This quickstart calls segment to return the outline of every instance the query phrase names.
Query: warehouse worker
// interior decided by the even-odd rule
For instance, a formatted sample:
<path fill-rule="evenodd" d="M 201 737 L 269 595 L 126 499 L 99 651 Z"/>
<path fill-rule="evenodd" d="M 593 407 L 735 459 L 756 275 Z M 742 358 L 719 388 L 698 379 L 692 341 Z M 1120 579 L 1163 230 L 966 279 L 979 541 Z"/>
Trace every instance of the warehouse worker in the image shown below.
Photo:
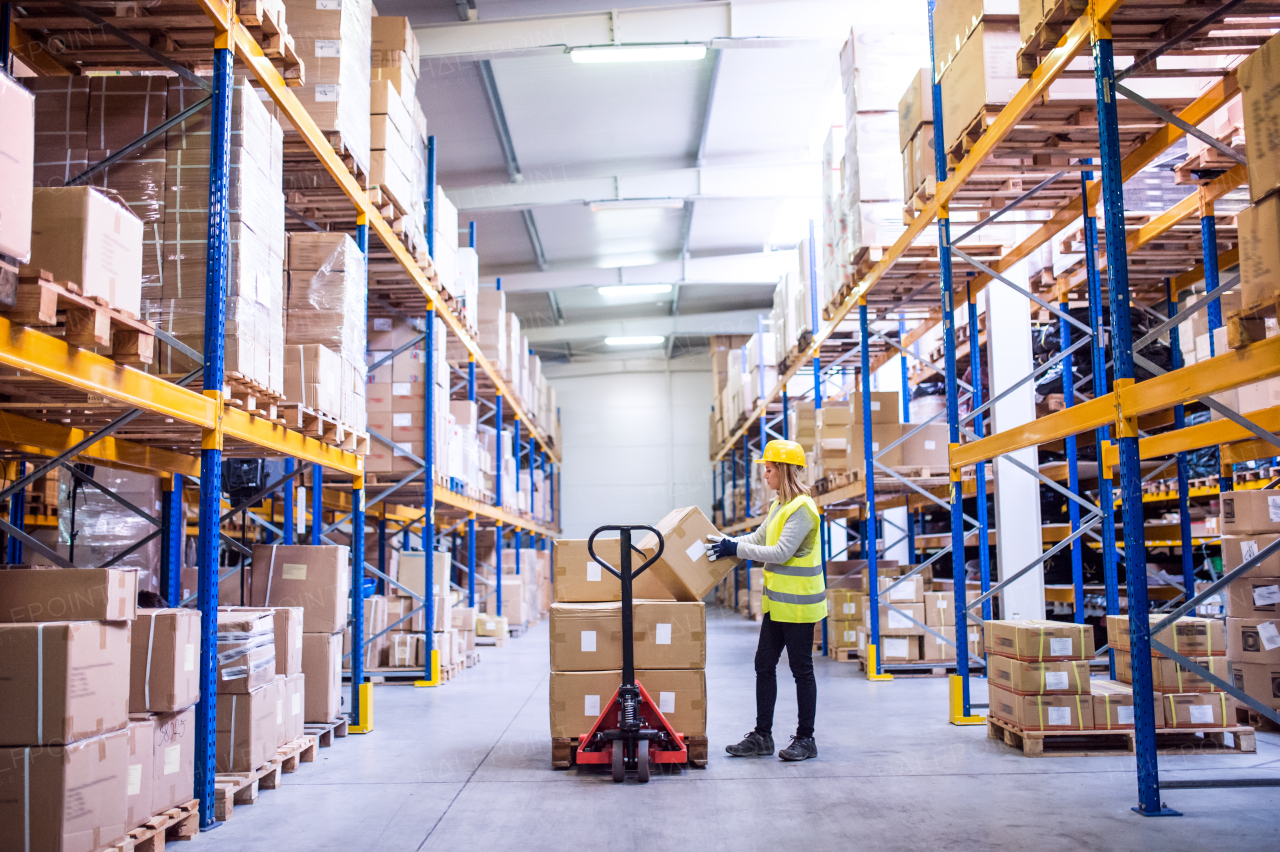
<path fill-rule="evenodd" d="M 812 657 L 815 624 L 828 615 L 819 540 L 819 513 L 807 487 L 799 481 L 798 473 L 805 464 L 804 449 L 796 442 L 775 439 L 766 445 L 762 458 L 767 486 L 776 494 L 764 524 L 753 533 L 738 538 L 711 536 L 710 559 L 735 556 L 764 564 L 763 619 L 755 658 L 757 713 L 756 727 L 740 743 L 725 747 L 731 756 L 766 756 L 774 753 L 772 727 L 777 688 L 776 669 L 784 646 L 796 684 L 799 713 L 798 727 L 790 745 L 778 753 L 784 761 L 804 760 L 818 756 L 814 735 L 816 684 Z"/>

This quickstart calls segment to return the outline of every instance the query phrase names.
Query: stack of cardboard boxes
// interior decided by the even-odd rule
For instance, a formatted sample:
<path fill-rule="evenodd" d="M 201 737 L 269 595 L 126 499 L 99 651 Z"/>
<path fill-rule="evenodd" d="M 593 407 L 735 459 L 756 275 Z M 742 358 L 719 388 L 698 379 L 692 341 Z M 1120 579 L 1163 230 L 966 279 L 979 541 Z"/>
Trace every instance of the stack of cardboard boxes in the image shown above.
<path fill-rule="evenodd" d="M 1233 684 L 1270 708 L 1280 710 L 1280 555 L 1272 554 L 1231 583 L 1224 592 L 1226 615 L 1226 655 Z M 1280 538 L 1280 522 L 1271 520 L 1280 515 L 1280 493 L 1269 488 L 1257 491 L 1235 491 L 1221 498 L 1222 558 L 1225 573 L 1236 569 Z"/>
<path fill-rule="evenodd" d="M 346 627 L 349 603 L 350 581 L 349 550 L 347 546 L 256 545 L 254 549 L 250 599 L 251 606 L 260 610 L 270 608 L 296 613 L 296 608 L 301 608 L 301 629 L 299 633 L 295 615 L 290 615 L 280 647 L 289 662 L 283 667 L 285 672 L 300 672 L 306 687 L 301 703 L 304 723 L 328 723 L 337 718 L 341 707 L 341 665 L 343 644 L 342 633 Z M 239 610 L 228 614 L 242 618 L 253 610 Z M 297 665 L 293 662 L 299 634 L 301 641 Z M 291 719 L 294 699 L 291 693 L 288 697 Z M 221 702 L 218 716 L 222 718 Z M 271 625 L 274 637 L 275 621 Z"/>
<path fill-rule="evenodd" d="M 390 442 L 373 440 L 366 461 L 366 471 L 373 473 L 409 473 L 420 467 L 410 456 L 421 458 L 425 456 L 426 414 L 426 392 L 433 392 L 433 419 L 434 459 L 437 475 L 443 473 L 453 421 L 448 404 L 450 380 L 449 366 L 445 359 L 446 335 L 444 323 L 438 317 L 434 319 L 433 338 L 435 344 L 434 377 L 427 377 L 425 344 L 420 342 L 401 352 L 380 367 L 368 370 L 365 401 L 368 429 Z M 368 322 L 368 366 L 377 363 L 421 333 L 416 328 L 388 317 L 373 317 Z"/>
<path fill-rule="evenodd" d="M 156 771 L 154 723 L 142 720 L 130 725 L 130 687 L 131 623 L 136 615 L 137 574 L 134 570 L 9 568 L 0 572 L 0 723 L 0 847 L 7 849 L 98 849 L 121 840 L 131 827 L 129 813 L 149 819 L 158 787 L 169 791 L 171 778 Z M 167 697 L 160 686 L 153 698 L 160 703 Z M 191 780 L 175 788 L 189 795 Z M 175 703 L 188 698 L 174 690 Z M 161 751 L 161 771 L 167 755 Z"/>
<path fill-rule="evenodd" d="M 6 75 L 0 75 L 0 112 L 6 116 L 7 131 L 0 143 L 0 182 L 7 190 L 0 195 L 0 282 L 6 286 L 15 285 L 19 264 L 29 260 L 31 246 L 32 204 L 35 181 L 35 136 L 37 123 L 35 98 L 28 90 Z M 64 82 L 79 79 L 68 77 Z M 71 170 L 68 165 L 63 173 Z M 67 175 L 63 181 L 75 175 Z"/>
<path fill-rule="evenodd" d="M 1275 132 L 1280 120 L 1277 115 L 1274 93 L 1280 73 L 1276 68 L 1280 57 L 1280 38 L 1273 37 L 1239 66 L 1238 77 L 1243 94 L 1243 115 L 1247 152 L 1250 201 L 1253 205 L 1238 213 L 1238 222 L 1241 253 L 1241 297 L 1243 310 L 1250 311 L 1272 304 L 1280 294 L 1280 281 L 1275 274 L 1280 262 L 1280 187 L 1280 143 Z M 1267 336 L 1275 334 L 1274 326 L 1264 329 Z M 1260 318 L 1253 322 L 1260 326 L 1264 321 Z M 1259 337 L 1261 328 L 1252 333 Z"/>
<path fill-rule="evenodd" d="M 464 654 L 474 650 L 478 627 L 475 608 L 462 606 L 459 594 L 450 587 L 451 557 L 447 552 L 404 551 L 400 554 L 398 582 L 405 588 L 393 586 L 388 601 L 388 626 L 421 605 L 410 593 L 423 598 L 429 593 L 434 596 L 433 608 L 432 642 L 441 670 L 465 661 Z M 388 634 L 390 646 L 383 656 L 383 664 L 392 667 L 425 667 L 428 662 L 425 644 L 425 612 L 419 612 L 409 620 L 402 622 Z M 428 562 L 432 575 L 428 592 Z"/>
<path fill-rule="evenodd" d="M 426 119 L 416 95 L 417 77 L 420 59 L 418 43 L 406 17 L 376 16 L 372 18 L 372 66 L 370 131 L 371 155 L 370 183 L 381 186 L 401 214 L 395 224 L 409 250 L 421 263 L 426 260 L 427 246 L 423 231 L 426 177 L 425 152 L 427 133 Z"/>
<path fill-rule="evenodd" d="M 1150 661 L 1157 728 L 1223 727 L 1235 724 L 1235 701 L 1218 687 L 1153 648 Z M 1191 660 L 1222 680 L 1228 680 L 1227 650 L 1232 637 L 1226 636 L 1222 620 L 1184 617 L 1151 637 Z M 1107 642 L 1115 649 L 1116 680 L 1131 687 L 1132 679 L 1130 630 L 1129 616 L 1107 616 Z M 1148 626 L 1153 627 L 1165 617 L 1152 613 Z"/>
<path fill-rule="evenodd" d="M 898 131 L 903 163 L 904 196 L 910 217 L 914 219 L 915 209 L 913 199 L 925 203 L 936 194 L 936 169 L 933 114 L 932 69 L 922 68 L 901 98 L 898 108 Z"/>
<path fill-rule="evenodd" d="M 990 715 L 1024 730 L 1093 730 L 1095 726 L 1094 704 L 1090 686 L 1089 663 L 1094 654 L 1093 630 L 1091 626 L 1049 621 L 993 621 L 984 624 L 988 672 Z M 1116 727 L 1132 726 L 1131 713 L 1118 718 Z"/>

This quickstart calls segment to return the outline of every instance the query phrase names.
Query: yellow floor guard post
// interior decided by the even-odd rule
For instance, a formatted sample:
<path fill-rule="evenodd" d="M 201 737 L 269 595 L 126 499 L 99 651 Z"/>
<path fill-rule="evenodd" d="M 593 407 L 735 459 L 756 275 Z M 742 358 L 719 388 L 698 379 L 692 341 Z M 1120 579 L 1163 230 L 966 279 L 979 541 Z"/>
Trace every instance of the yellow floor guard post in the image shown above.
<path fill-rule="evenodd" d="M 373 731 L 373 710 L 372 706 L 373 684 L 368 682 L 359 684 L 360 710 L 360 717 L 357 724 L 349 727 L 349 732 L 353 734 L 365 734 Z"/>
<path fill-rule="evenodd" d="M 867 671 L 867 679 L 874 681 L 889 681 L 893 680 L 893 674 L 877 674 L 877 647 L 873 644 L 868 644 Z"/>
<path fill-rule="evenodd" d="M 949 720 L 951 724 L 959 726 L 981 725 L 985 723 L 985 717 L 978 715 L 964 716 L 963 697 L 963 682 L 960 675 L 952 674 L 949 678 Z"/>
<path fill-rule="evenodd" d="M 414 687 L 431 687 L 438 686 L 440 682 L 439 677 L 439 660 L 438 656 L 439 652 L 436 648 L 431 651 L 431 671 L 432 675 L 430 680 L 425 680 L 419 679 L 414 682 Z"/>

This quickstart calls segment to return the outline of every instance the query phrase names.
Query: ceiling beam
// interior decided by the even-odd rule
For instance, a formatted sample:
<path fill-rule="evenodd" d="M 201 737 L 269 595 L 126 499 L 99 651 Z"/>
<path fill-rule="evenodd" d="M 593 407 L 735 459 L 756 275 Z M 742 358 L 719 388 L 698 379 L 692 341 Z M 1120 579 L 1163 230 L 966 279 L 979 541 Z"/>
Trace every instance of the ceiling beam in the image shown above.
<path fill-rule="evenodd" d="M 757 330 L 757 318 L 763 311 L 750 310 L 746 311 L 730 311 L 689 315 L 574 323 L 523 330 L 532 345 L 582 341 L 593 341 L 612 336 L 646 336 L 661 335 L 665 337 L 676 335 L 708 336 L 714 334 L 751 334 Z"/>
<path fill-rule="evenodd" d="M 677 257 L 668 262 L 626 267 L 600 267 L 556 268 L 541 272 L 528 271 L 502 274 L 503 288 L 507 292 L 546 291 L 576 287 L 612 284 L 674 283 L 683 279 L 683 283 L 693 285 L 702 284 L 747 285 L 776 284 L 784 273 L 797 263 L 795 251 L 731 253 L 706 256 L 691 256 L 684 265 Z M 481 284 L 493 284 L 494 274 L 483 274 Z"/>

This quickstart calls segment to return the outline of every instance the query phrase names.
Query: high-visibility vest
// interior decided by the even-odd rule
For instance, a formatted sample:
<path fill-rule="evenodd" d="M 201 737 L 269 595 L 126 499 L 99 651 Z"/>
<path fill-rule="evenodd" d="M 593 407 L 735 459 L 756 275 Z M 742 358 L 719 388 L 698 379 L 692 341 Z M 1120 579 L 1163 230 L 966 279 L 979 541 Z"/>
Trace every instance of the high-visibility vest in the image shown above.
<path fill-rule="evenodd" d="M 773 621 L 793 623 L 812 623 L 820 621 L 828 615 L 819 541 L 819 512 L 812 498 L 801 494 L 779 509 L 766 523 L 766 546 L 777 545 L 786 522 L 793 513 L 802 510 L 809 512 L 813 519 L 812 530 L 805 543 L 810 545 L 808 553 L 804 556 L 796 555 L 771 571 L 765 569 L 762 609 Z"/>

